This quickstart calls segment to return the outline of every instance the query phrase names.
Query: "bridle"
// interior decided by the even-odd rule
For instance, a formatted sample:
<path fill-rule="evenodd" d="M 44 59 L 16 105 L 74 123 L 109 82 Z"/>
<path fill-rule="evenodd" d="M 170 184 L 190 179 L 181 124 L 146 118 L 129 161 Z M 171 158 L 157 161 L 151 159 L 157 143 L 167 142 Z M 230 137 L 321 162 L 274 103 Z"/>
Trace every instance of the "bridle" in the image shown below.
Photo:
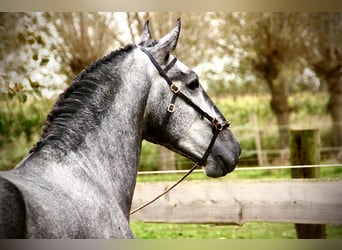
<path fill-rule="evenodd" d="M 140 210 L 155 201 L 168 192 L 176 186 L 188 176 L 192 171 L 198 167 L 201 167 L 205 165 L 208 157 L 215 142 L 217 137 L 222 130 L 229 127 L 230 123 L 226 120 L 220 123 L 218 119 L 213 117 L 206 112 L 197 105 L 188 97 L 183 93 L 177 85 L 173 83 L 167 75 L 167 71 L 171 69 L 177 61 L 176 56 L 163 70 L 161 67 L 149 51 L 142 47 L 139 47 L 149 58 L 152 63 L 158 71 L 160 76 L 166 81 L 170 88 L 173 93 L 171 101 L 166 110 L 171 114 L 177 109 L 175 104 L 177 97 L 181 98 L 196 111 L 203 117 L 204 117 L 211 123 L 213 130 L 213 136 L 204 154 L 200 160 L 194 164 L 194 166 L 180 179 L 173 185 L 152 200 L 131 211 L 130 214 L 132 214 Z"/>
<path fill-rule="evenodd" d="M 167 75 L 167 71 L 171 69 L 177 61 L 176 56 L 163 70 L 158 63 L 149 51 L 142 47 L 139 48 L 148 56 L 150 60 L 158 71 L 161 77 L 162 76 L 169 86 L 171 91 L 173 92 L 173 96 L 167 110 L 169 113 L 173 113 L 176 109 L 175 102 L 177 97 L 181 98 L 189 105 L 197 111 L 201 116 L 206 118 L 211 124 L 214 130 L 214 134 L 212 139 L 206 151 L 201 159 L 196 163 L 200 166 L 204 165 L 208 157 L 216 139 L 219 133 L 224 129 L 230 126 L 230 123 L 226 120 L 220 123 L 218 119 L 213 117 L 206 112 L 197 105 L 189 98 L 183 93 L 177 85 L 173 83 Z"/>

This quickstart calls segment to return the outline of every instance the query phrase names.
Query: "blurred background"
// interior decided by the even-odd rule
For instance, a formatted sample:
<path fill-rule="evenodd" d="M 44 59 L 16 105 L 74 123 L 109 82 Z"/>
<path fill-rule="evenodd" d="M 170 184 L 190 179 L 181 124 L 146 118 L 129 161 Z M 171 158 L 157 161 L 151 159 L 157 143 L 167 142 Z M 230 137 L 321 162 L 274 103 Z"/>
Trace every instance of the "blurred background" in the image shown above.
<path fill-rule="evenodd" d="M 150 20 L 152 33 L 156 40 L 173 28 L 178 17 L 182 19 L 182 29 L 180 39 L 175 54 L 200 75 L 201 82 L 219 108 L 232 124 L 232 129 L 241 142 L 242 152 L 239 167 L 254 166 L 289 165 L 289 130 L 296 128 L 319 128 L 321 141 L 321 163 L 342 163 L 342 13 L 335 12 L 329 13 L 298 12 L 292 13 L 245 13 L 235 12 L 223 13 L 215 12 L 187 13 L 137 12 L 116 12 L 114 13 L 0 13 L 0 170 L 11 169 L 24 158 L 40 136 L 42 125 L 58 94 L 72 82 L 73 77 L 81 71 L 84 67 L 108 53 L 129 43 L 137 43 L 145 20 Z M 193 163 L 161 147 L 144 142 L 138 171 L 159 170 L 188 169 Z"/>

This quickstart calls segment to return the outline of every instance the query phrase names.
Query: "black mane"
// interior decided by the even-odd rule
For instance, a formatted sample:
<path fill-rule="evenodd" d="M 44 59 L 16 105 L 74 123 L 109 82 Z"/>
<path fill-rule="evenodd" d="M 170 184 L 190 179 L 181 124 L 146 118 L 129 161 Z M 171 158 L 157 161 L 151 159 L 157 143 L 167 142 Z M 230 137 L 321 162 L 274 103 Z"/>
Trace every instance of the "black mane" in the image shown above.
<path fill-rule="evenodd" d="M 112 52 L 88 66 L 74 78 L 71 85 L 64 92 L 60 94 L 52 109 L 48 115 L 43 125 L 42 133 L 40 139 L 30 151 L 30 153 L 37 151 L 43 145 L 47 143 L 53 143 L 59 141 L 67 141 L 71 148 L 76 147 L 84 132 L 90 129 L 100 122 L 101 115 L 109 104 L 109 99 L 114 95 L 113 86 L 105 83 L 115 83 L 118 79 L 116 73 L 115 62 L 119 62 L 124 55 L 135 47 L 135 45 L 126 45 L 128 46 Z"/>

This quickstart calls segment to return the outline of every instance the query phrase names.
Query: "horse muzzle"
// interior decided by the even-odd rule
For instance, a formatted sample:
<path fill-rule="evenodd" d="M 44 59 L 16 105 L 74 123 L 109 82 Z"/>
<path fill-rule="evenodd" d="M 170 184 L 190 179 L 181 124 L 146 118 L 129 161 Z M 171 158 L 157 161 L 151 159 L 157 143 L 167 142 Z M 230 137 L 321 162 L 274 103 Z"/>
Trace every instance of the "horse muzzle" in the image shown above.
<path fill-rule="evenodd" d="M 240 144 L 238 140 L 234 137 L 230 131 L 223 131 L 221 135 L 223 136 L 219 135 L 211 151 L 210 155 L 204 168 L 207 176 L 216 178 L 219 177 L 224 176 L 229 173 L 233 171 L 238 164 L 241 152 Z"/>

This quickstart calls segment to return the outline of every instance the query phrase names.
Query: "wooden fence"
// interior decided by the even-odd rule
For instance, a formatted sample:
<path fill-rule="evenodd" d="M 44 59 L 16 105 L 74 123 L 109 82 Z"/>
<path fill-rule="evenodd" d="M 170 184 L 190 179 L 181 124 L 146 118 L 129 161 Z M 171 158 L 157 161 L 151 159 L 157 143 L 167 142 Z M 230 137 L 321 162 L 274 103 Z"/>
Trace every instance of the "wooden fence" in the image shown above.
<path fill-rule="evenodd" d="M 291 179 L 289 180 L 268 180 L 256 181 L 252 180 L 238 181 L 187 181 L 181 184 L 172 191 L 149 206 L 131 216 L 131 221 L 179 223 L 204 223 L 227 224 L 242 224 L 246 222 L 276 222 L 322 224 L 342 224 L 342 180 L 314 179 Z M 174 183 L 167 182 L 152 182 L 150 183 L 137 183 L 132 206 L 134 208 L 150 200 Z"/>
<path fill-rule="evenodd" d="M 295 223 L 298 238 L 326 238 L 325 224 L 342 224 L 342 179 L 329 180 L 320 178 L 320 155 L 319 151 L 320 143 L 319 131 L 315 128 L 305 130 L 292 130 L 290 138 L 290 164 L 298 166 L 292 167 L 291 174 L 293 179 L 288 180 L 236 181 L 194 181 L 181 183 L 173 192 L 168 193 L 151 205 L 132 215 L 131 220 L 138 220 L 148 222 L 195 223 L 240 224 L 247 222 L 280 222 Z M 133 201 L 133 209 L 149 201 L 167 189 L 173 183 L 159 182 L 152 183 L 137 183 Z"/>

